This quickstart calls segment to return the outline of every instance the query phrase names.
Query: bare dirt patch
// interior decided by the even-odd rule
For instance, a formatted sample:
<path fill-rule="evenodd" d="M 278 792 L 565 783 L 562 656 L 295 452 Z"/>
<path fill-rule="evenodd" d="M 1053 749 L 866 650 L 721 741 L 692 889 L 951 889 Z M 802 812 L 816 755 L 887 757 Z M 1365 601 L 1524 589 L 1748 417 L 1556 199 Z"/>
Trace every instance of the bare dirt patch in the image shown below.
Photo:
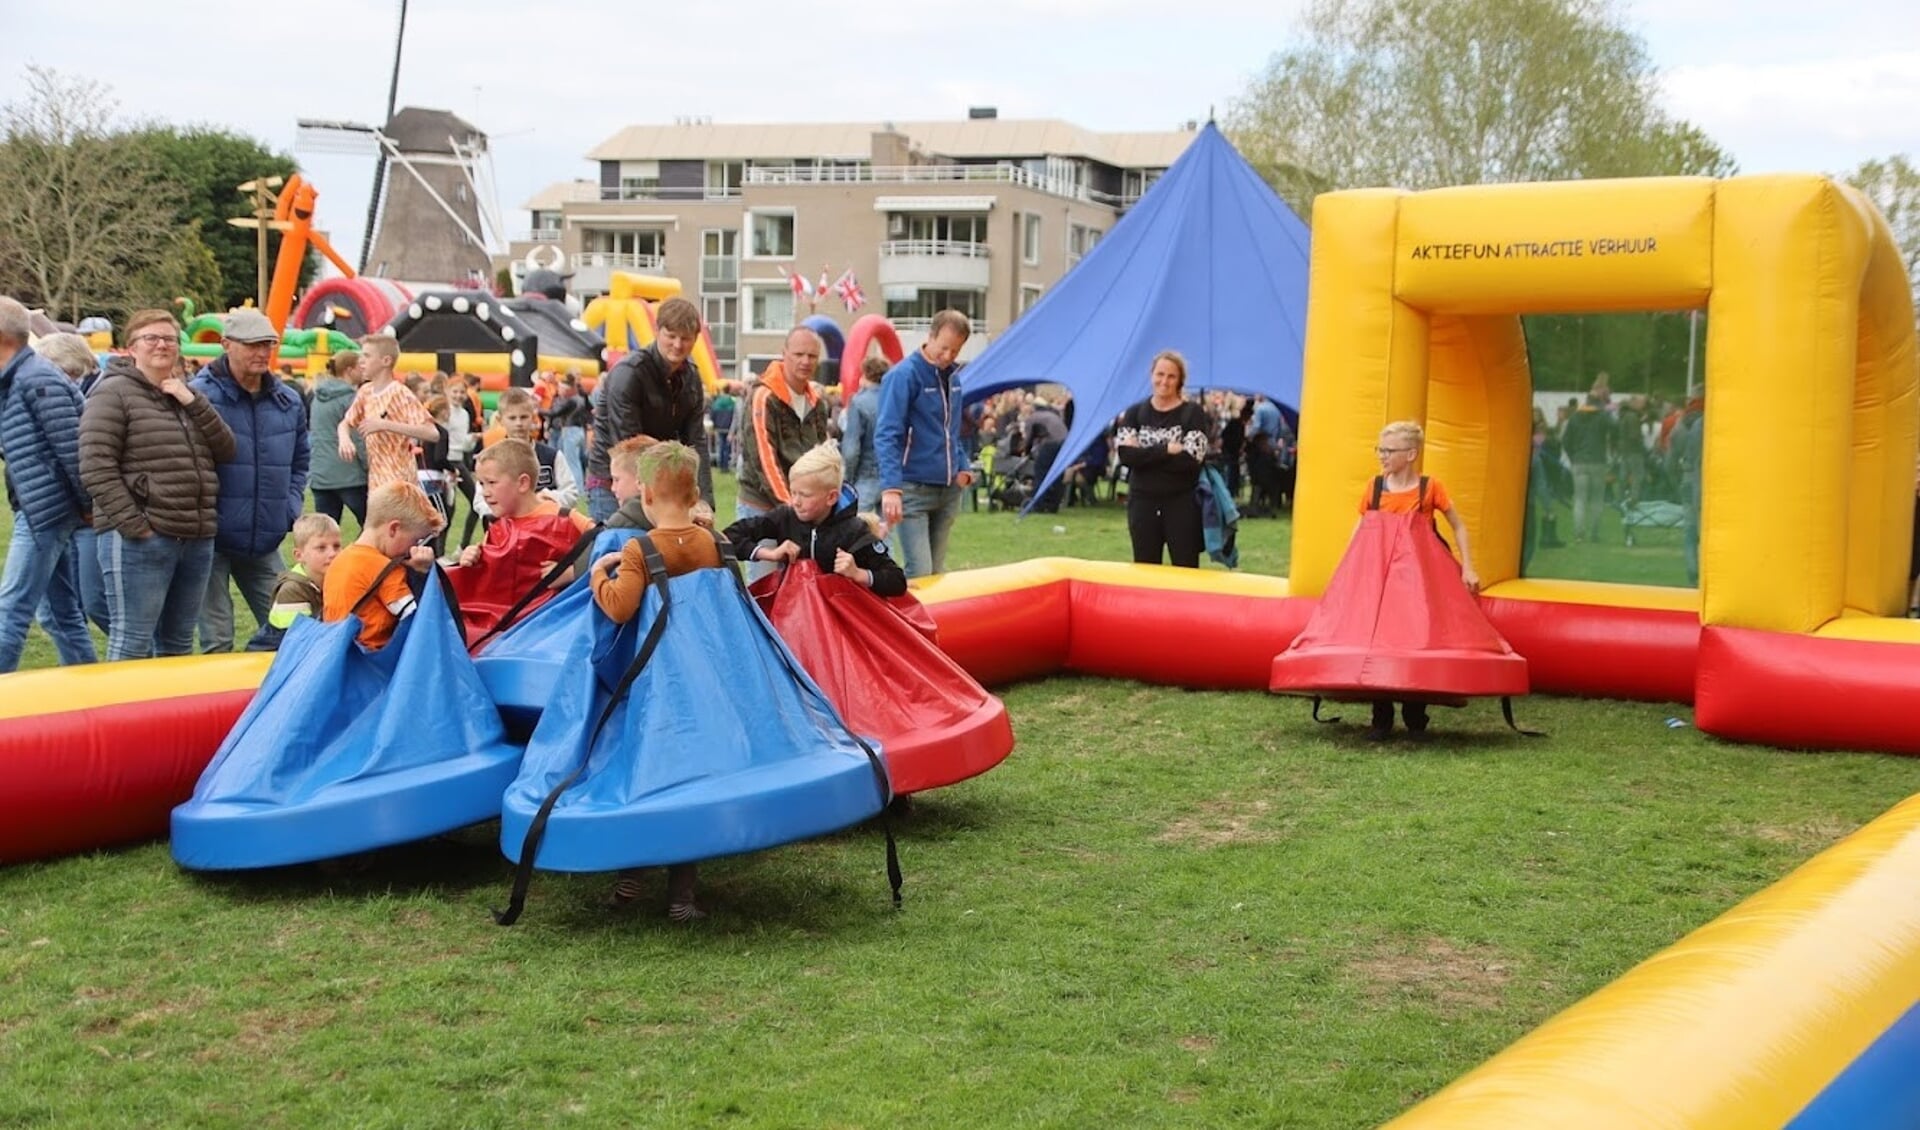
<path fill-rule="evenodd" d="M 1179 1040 L 1180 1046 L 1187 1051 L 1197 1054 L 1203 1054 L 1213 1051 L 1217 1046 L 1218 1042 L 1214 1037 L 1196 1034 L 1184 1037 Z"/>
<path fill-rule="evenodd" d="M 1269 801 L 1228 793 L 1206 802 L 1196 811 L 1174 821 L 1155 837 L 1155 842 L 1206 848 L 1213 848 L 1235 843 L 1268 842 L 1278 838 L 1277 830 L 1260 827 L 1271 808 Z"/>
<path fill-rule="evenodd" d="M 1409 996 L 1430 1001 L 1446 1011 L 1490 1010 L 1498 1008 L 1512 975 L 1510 964 L 1500 955 L 1487 947 L 1464 947 L 1437 936 L 1411 942 L 1385 943 L 1347 963 L 1350 970 L 1364 981 L 1369 995 L 1380 1001 L 1397 996 Z"/>
<path fill-rule="evenodd" d="M 1811 854 L 1822 850 L 1855 831 L 1859 825 L 1831 817 L 1820 817 L 1783 825 L 1757 825 L 1746 829 L 1749 835 L 1768 842 L 1787 845 Z"/>

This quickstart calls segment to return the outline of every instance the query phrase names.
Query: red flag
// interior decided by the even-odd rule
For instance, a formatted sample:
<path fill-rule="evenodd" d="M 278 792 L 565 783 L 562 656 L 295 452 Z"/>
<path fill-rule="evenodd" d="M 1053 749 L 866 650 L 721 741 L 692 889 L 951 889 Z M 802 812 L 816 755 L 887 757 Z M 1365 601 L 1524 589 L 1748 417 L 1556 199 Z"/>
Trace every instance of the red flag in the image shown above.
<path fill-rule="evenodd" d="M 796 271 L 789 268 L 789 283 L 794 297 L 798 299 L 806 297 L 810 289 L 808 282 Z"/>
<path fill-rule="evenodd" d="M 826 298 L 830 291 L 830 286 L 827 267 L 824 265 L 812 298 L 815 303 Z"/>

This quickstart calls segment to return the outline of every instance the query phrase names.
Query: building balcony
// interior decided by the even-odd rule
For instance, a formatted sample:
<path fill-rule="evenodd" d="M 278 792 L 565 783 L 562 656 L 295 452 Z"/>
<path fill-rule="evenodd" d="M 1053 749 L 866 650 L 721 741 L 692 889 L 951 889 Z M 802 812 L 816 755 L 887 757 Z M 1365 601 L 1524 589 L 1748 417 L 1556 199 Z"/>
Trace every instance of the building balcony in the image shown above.
<path fill-rule="evenodd" d="M 556 243 L 561 240 L 562 232 L 556 228 L 538 228 L 515 233 L 512 237 L 511 242 L 536 244 L 547 243 Z"/>
<path fill-rule="evenodd" d="M 573 255 L 568 264 L 573 273 L 573 289 L 584 292 L 605 293 L 611 289 L 611 274 L 620 271 L 632 274 L 661 275 L 667 270 L 664 256 L 613 252 L 585 251 Z"/>
<path fill-rule="evenodd" d="M 1000 184 L 1018 186 L 1061 198 L 1114 206 L 1120 204 L 1120 197 L 1088 188 L 1071 179 L 1040 174 L 1014 164 L 985 165 L 839 166 L 798 165 L 794 166 L 751 166 L 745 170 L 745 185 L 749 188 L 764 186 L 875 184 L 903 185 L 914 184 Z"/>
<path fill-rule="evenodd" d="M 931 331 L 932 317 L 898 317 L 890 319 L 900 340 L 904 355 L 913 351 L 925 343 Z M 961 361 L 970 361 L 978 357 L 992 340 L 991 328 L 984 318 L 971 319 L 971 333 L 957 359 Z"/>
<path fill-rule="evenodd" d="M 895 240 L 880 244 L 878 280 L 882 287 L 921 287 L 935 289 L 987 290 L 992 272 L 988 246 L 984 244 L 949 240 Z"/>

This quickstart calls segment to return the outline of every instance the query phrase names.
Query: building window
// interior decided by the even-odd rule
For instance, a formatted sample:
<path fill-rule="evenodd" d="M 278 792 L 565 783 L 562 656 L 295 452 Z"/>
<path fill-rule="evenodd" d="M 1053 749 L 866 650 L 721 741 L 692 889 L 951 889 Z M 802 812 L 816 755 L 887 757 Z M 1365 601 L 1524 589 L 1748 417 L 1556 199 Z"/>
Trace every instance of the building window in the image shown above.
<path fill-rule="evenodd" d="M 1043 287 L 1035 285 L 1022 284 L 1020 288 L 1018 313 L 1023 315 L 1039 301 L 1043 293 Z"/>
<path fill-rule="evenodd" d="M 562 226 L 561 213 L 536 211 L 532 213 L 533 231 L 560 231 Z"/>
<path fill-rule="evenodd" d="M 657 195 L 660 184 L 658 162 L 650 161 L 629 161 L 620 163 L 620 199 L 627 200 L 650 198 Z"/>
<path fill-rule="evenodd" d="M 706 165 L 705 192 L 709 198 L 726 198 L 738 196 L 743 182 L 744 174 L 744 161 L 708 161 Z"/>
<path fill-rule="evenodd" d="M 762 286 L 747 288 L 748 323 L 746 333 L 784 333 L 794 325 L 794 295 L 786 283 L 769 283 Z"/>
<path fill-rule="evenodd" d="M 950 215 L 915 213 L 903 215 L 897 213 L 889 216 L 889 231 L 904 230 L 904 235 L 894 237 L 919 242 L 949 242 L 983 244 L 987 241 L 987 216 L 974 214 Z"/>
<path fill-rule="evenodd" d="M 1042 217 L 1036 213 L 1025 213 L 1022 218 L 1022 258 L 1025 265 L 1034 266 L 1040 264 L 1042 243 Z"/>
<path fill-rule="evenodd" d="M 794 256 L 795 233 L 795 214 L 791 211 L 750 212 L 750 258 L 790 258 Z"/>
<path fill-rule="evenodd" d="M 583 251 L 590 253 L 599 253 L 636 261 L 643 258 L 664 259 L 665 249 L 665 232 L 660 230 L 637 230 L 588 230 L 583 235 Z M 620 265 L 633 266 L 635 262 L 628 262 Z"/>
<path fill-rule="evenodd" d="M 702 231 L 701 290 L 706 291 L 732 291 L 738 287 L 738 231 L 731 229 L 707 229 Z"/>
<path fill-rule="evenodd" d="M 710 339 L 718 359 L 728 361 L 733 359 L 737 346 L 739 299 L 732 295 L 719 296 L 706 296 L 703 300 L 703 314 Z"/>
<path fill-rule="evenodd" d="M 1078 263 L 1082 257 L 1091 251 L 1102 236 L 1100 230 L 1081 224 L 1069 225 L 1066 255 L 1066 265 L 1070 268 Z"/>
<path fill-rule="evenodd" d="M 966 314 L 975 324 L 977 330 L 984 315 L 985 293 L 977 290 L 948 290 L 920 288 L 912 299 L 887 299 L 886 304 L 887 318 L 906 323 L 910 329 L 912 323 L 928 321 L 941 310 L 954 309 Z"/>

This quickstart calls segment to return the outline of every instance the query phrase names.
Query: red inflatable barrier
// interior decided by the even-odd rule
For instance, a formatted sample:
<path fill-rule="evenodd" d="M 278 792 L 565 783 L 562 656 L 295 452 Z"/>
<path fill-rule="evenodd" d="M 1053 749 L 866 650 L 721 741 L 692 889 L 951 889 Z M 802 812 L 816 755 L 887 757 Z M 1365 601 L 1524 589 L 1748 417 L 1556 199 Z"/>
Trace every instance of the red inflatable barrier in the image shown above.
<path fill-rule="evenodd" d="M 0 864 L 148 839 L 165 832 L 172 808 L 187 799 L 208 761 L 250 700 L 267 666 L 266 656 L 242 656 L 157 660 L 15 674 L 3 677 L 5 707 L 0 707 Z"/>
<path fill-rule="evenodd" d="M 1920 753 L 1920 679 L 1916 679 L 1914 644 L 1829 638 L 1710 626 L 1701 632 L 1695 719 L 1698 728 L 1720 738 L 1808 749 L 1875 749 Z"/>
<path fill-rule="evenodd" d="M 1533 691 L 1549 693 L 1683 703 L 1693 701 L 1700 626 L 1697 613 L 1666 610 L 1482 597 L 1482 605 L 1492 623 L 1518 653 L 1526 657 Z"/>

